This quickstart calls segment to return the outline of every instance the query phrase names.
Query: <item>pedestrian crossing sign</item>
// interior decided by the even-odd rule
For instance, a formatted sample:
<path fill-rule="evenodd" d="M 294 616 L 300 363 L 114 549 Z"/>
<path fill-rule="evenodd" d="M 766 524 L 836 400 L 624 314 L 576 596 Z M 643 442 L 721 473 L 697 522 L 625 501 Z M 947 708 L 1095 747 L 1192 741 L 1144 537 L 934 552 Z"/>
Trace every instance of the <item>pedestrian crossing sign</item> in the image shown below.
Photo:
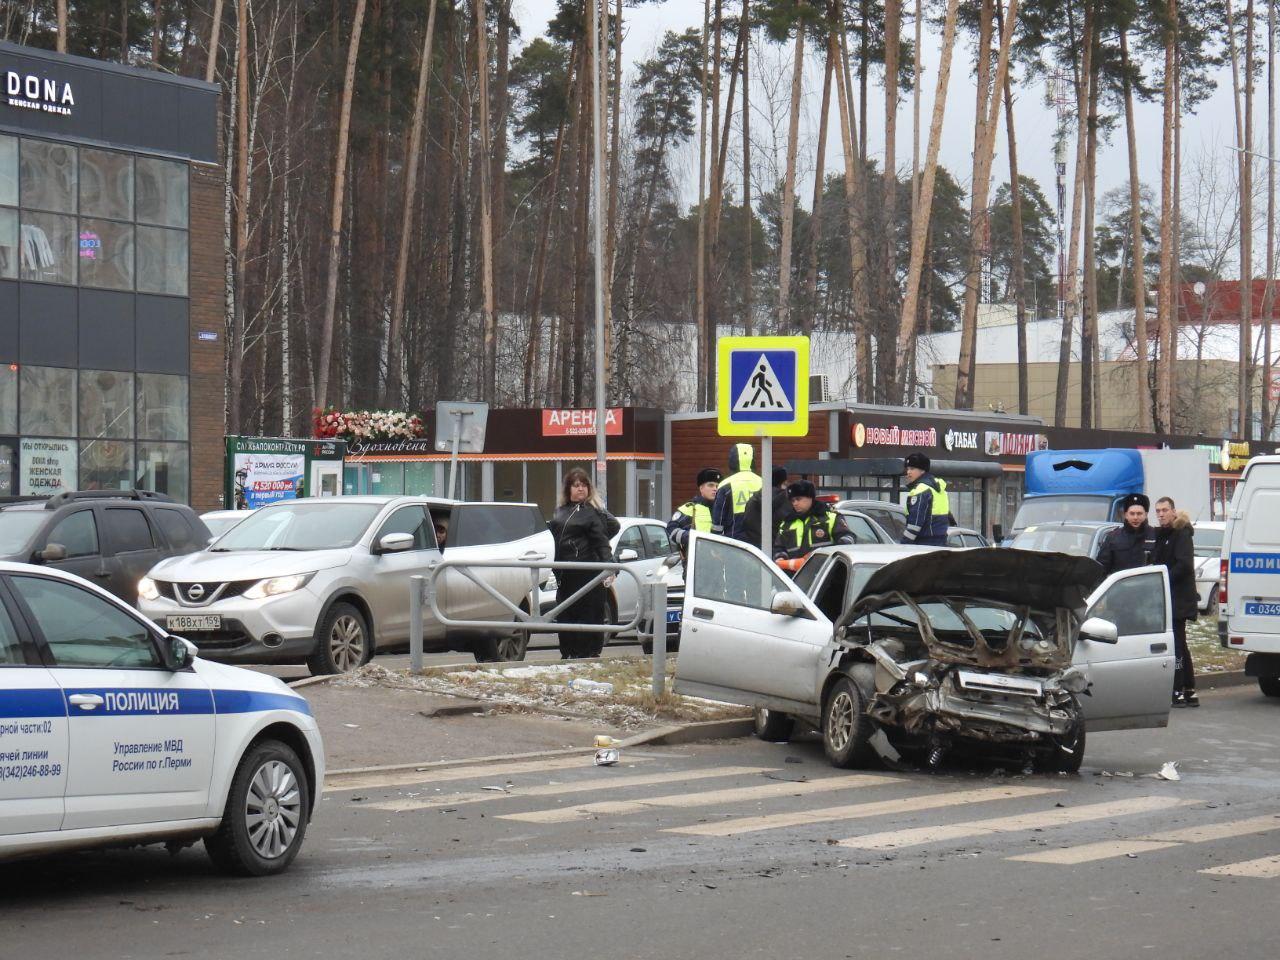
<path fill-rule="evenodd" d="M 808 433 L 809 339 L 803 336 L 762 336 L 758 337 L 721 337 L 718 342 L 718 433 L 723 436 L 803 436 Z"/>

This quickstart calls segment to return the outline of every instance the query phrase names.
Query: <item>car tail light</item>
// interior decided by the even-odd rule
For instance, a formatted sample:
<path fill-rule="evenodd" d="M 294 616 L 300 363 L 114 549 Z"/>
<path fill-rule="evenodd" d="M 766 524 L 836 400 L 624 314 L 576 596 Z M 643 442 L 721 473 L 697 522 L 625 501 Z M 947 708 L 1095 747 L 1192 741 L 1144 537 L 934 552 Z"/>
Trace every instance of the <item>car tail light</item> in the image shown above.
<path fill-rule="evenodd" d="M 1244 641 L 1244 637 L 1230 637 L 1229 643 L 1232 645 L 1243 645 Z"/>
<path fill-rule="evenodd" d="M 1219 602 L 1224 604 L 1228 599 L 1228 574 L 1229 566 L 1227 558 L 1221 558 L 1220 566 Z"/>

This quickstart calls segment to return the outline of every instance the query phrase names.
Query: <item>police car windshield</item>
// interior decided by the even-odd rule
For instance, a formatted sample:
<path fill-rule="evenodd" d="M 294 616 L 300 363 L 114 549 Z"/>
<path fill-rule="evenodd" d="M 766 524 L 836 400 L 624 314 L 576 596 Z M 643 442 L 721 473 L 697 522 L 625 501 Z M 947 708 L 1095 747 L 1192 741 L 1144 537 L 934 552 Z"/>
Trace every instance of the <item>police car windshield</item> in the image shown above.
<path fill-rule="evenodd" d="M 29 542 L 42 523 L 49 515 L 45 510 L 8 510 L 0 511 L 0 556 L 11 556 L 25 553 Z"/>
<path fill-rule="evenodd" d="M 1023 500 L 1016 514 L 1013 529 L 1023 529 L 1031 525 L 1056 521 L 1061 522 L 1110 521 L 1111 498 L 1107 496 L 1080 495 L 1072 496 L 1055 496 L 1035 497 Z"/>
<path fill-rule="evenodd" d="M 263 550 L 302 551 L 346 548 L 357 542 L 382 508 L 380 504 L 324 502 L 299 502 L 263 508 L 253 513 L 221 537 L 211 548 L 212 552 Z"/>

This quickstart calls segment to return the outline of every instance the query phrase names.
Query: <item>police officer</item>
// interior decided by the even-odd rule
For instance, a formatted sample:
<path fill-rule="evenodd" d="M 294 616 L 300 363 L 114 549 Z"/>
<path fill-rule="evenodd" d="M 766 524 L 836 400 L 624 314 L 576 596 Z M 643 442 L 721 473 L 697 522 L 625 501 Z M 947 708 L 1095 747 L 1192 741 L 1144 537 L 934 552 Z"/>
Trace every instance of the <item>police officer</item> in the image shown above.
<path fill-rule="evenodd" d="M 759 546 L 762 542 L 761 534 L 762 514 L 762 498 L 771 491 L 762 490 L 752 495 L 744 511 L 743 523 L 744 527 L 743 537 L 747 542 Z M 789 509 L 788 488 L 788 473 L 786 467 L 774 466 L 772 473 L 772 499 L 771 516 L 775 525 L 779 522 Z"/>
<path fill-rule="evenodd" d="M 747 540 L 744 518 L 746 506 L 752 495 L 763 488 L 762 478 L 752 471 L 753 449 L 749 443 L 737 443 L 731 449 L 729 455 L 729 468 L 731 473 L 720 482 L 712 511 L 712 532 L 736 539 Z"/>
<path fill-rule="evenodd" d="M 1122 526 L 1111 531 L 1104 537 L 1097 558 L 1107 574 L 1151 564 L 1156 544 L 1156 532 L 1147 522 L 1150 502 L 1148 497 L 1138 492 L 1124 497 L 1120 505 L 1124 522 Z"/>
<path fill-rule="evenodd" d="M 666 531 L 670 540 L 682 553 L 686 553 L 690 531 L 707 532 L 712 529 L 712 513 L 718 485 L 722 478 L 722 472 L 714 468 L 704 468 L 696 475 L 698 494 L 680 506 L 672 516 L 666 527 Z"/>
<path fill-rule="evenodd" d="M 931 462 L 925 454 L 916 452 L 907 456 L 904 461 L 905 473 L 908 480 L 907 523 L 902 543 L 926 546 L 945 546 L 950 522 L 950 510 L 946 482 L 930 474 Z"/>
<path fill-rule="evenodd" d="M 841 516 L 824 502 L 816 500 L 816 487 L 810 480 L 800 480 L 790 484 L 787 491 L 790 502 L 790 510 L 777 525 L 774 546 L 775 559 L 793 559 L 805 556 L 816 547 L 832 544 L 851 544 L 856 541 Z"/>

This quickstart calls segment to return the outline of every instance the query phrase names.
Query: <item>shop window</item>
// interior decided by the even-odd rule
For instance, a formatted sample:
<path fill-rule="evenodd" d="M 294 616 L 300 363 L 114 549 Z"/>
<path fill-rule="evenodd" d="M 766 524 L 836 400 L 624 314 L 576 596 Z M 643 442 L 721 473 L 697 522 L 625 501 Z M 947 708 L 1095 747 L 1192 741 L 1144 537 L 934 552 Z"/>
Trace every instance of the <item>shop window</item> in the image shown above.
<path fill-rule="evenodd" d="M 17 433 L 18 420 L 17 407 L 19 372 L 14 364 L 0 364 L 0 435 Z"/>
<path fill-rule="evenodd" d="M 166 494 L 178 501 L 187 502 L 190 470 L 188 445 L 184 443 L 168 443 L 151 442 L 136 444 L 136 457 L 135 484 L 138 488 L 150 490 Z"/>
<path fill-rule="evenodd" d="M 185 231 L 138 226 L 136 239 L 137 253 L 136 277 L 138 292 L 181 296 L 186 296 L 188 289 L 188 237 Z"/>
<path fill-rule="evenodd" d="M 136 209 L 138 222 L 166 226 L 185 228 L 188 224 L 188 170 L 186 164 L 152 158 L 138 157 L 136 164 Z"/>
<path fill-rule="evenodd" d="M 137 435 L 139 439 L 154 440 L 188 440 L 188 410 L 187 379 L 181 376 L 160 374 L 137 374 Z"/>
<path fill-rule="evenodd" d="M 70 439 L 23 437 L 20 443 L 20 495 L 51 496 L 63 490 L 76 489 L 78 450 L 76 442 Z"/>
<path fill-rule="evenodd" d="M 553 461 L 531 461 L 526 464 L 526 498 L 539 506 L 545 518 L 550 518 L 553 514 L 558 501 L 559 493 L 556 470 L 557 464 Z"/>
<path fill-rule="evenodd" d="M 606 478 L 607 482 L 608 508 L 614 515 L 629 515 L 634 512 L 628 502 L 626 481 L 627 461 L 621 460 L 612 460 L 607 462 Z"/>
<path fill-rule="evenodd" d="M 134 229 L 133 225 L 103 220 L 80 219 L 78 249 L 80 285 L 117 290 L 132 290 L 134 277 Z"/>
<path fill-rule="evenodd" d="M 107 371 L 81 370 L 79 374 L 80 404 L 79 434 L 84 437 L 108 437 L 132 439 L 134 435 L 134 379 L 132 374 Z"/>
<path fill-rule="evenodd" d="M 19 248 L 18 244 L 19 230 L 19 224 L 17 210 L 0 208 L 0 279 L 17 279 L 19 267 Z"/>
<path fill-rule="evenodd" d="M 27 435 L 54 437 L 72 437 L 76 435 L 76 371 L 71 369 L 31 366 L 23 366 L 21 370 L 20 389 L 21 433 Z"/>
<path fill-rule="evenodd" d="M 77 177 L 76 148 L 65 144 L 25 139 L 21 141 L 20 160 L 20 196 L 22 208 L 75 214 L 77 198 Z"/>
<path fill-rule="evenodd" d="M 523 463 L 519 461 L 496 461 L 493 465 L 494 489 L 494 501 L 510 503 L 524 502 L 524 486 Z"/>
<path fill-rule="evenodd" d="M 80 152 L 79 188 L 80 192 L 80 213 L 87 216 L 108 218 L 116 220 L 132 220 L 134 215 L 134 192 L 133 159 L 131 155 L 83 148 Z"/>
<path fill-rule="evenodd" d="M 374 495 L 401 495 L 405 493 L 404 480 L 404 465 L 400 463 L 379 463 L 373 465 L 370 492 Z"/>
<path fill-rule="evenodd" d="M 0 205 L 14 206 L 18 205 L 18 142 L 16 138 L 5 136 L 0 136 Z"/>
<path fill-rule="evenodd" d="M 133 444 L 127 441 L 113 440 L 91 440 L 80 442 L 79 488 L 85 490 L 126 490 L 131 488 L 134 481 L 133 458 Z"/>
<path fill-rule="evenodd" d="M 431 462 L 405 462 L 404 467 L 404 493 L 411 495 L 433 495 L 435 490 L 435 464 Z"/>
<path fill-rule="evenodd" d="M 19 240 L 20 246 L 21 278 L 28 280 L 65 284 L 76 284 L 76 275 L 78 238 L 75 218 L 48 213 L 40 213 L 24 210 L 21 217 Z"/>

